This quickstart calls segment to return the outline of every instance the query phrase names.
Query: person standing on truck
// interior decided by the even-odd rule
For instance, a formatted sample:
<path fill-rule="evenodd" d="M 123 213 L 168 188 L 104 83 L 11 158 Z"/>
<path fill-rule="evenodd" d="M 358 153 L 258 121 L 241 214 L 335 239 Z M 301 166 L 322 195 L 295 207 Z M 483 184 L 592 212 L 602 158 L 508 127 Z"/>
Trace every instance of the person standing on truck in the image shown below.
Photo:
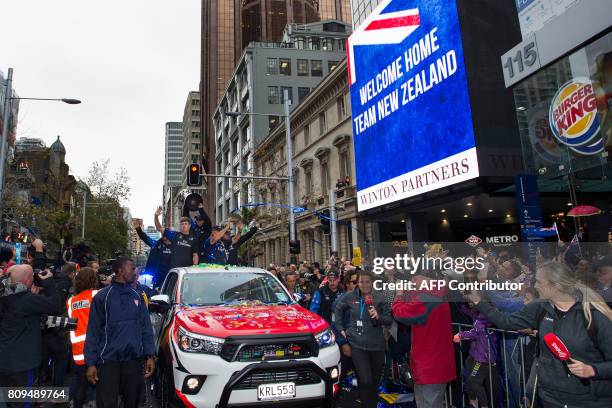
<path fill-rule="evenodd" d="M 200 243 L 196 236 L 191 230 L 191 220 L 187 217 L 180 217 L 180 231 L 174 231 L 164 227 L 160 224 L 158 215 L 154 219 L 156 229 L 165 237 L 171 241 L 171 251 L 172 253 L 170 261 L 169 269 L 179 267 L 183 267 L 195 265 L 199 263 L 199 257 L 198 250 Z"/>

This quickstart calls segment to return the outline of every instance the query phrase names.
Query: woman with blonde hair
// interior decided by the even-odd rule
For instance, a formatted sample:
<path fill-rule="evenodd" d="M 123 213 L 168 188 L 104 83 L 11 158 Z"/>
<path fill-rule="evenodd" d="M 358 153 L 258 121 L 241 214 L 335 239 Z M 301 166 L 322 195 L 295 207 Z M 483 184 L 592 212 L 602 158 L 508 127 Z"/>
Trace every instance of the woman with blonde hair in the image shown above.
<path fill-rule="evenodd" d="M 535 285 L 541 300 L 529 303 L 522 309 L 510 315 L 504 315 L 476 293 L 470 294 L 469 298 L 486 317 L 500 329 L 509 330 L 534 329 L 538 330 L 540 352 L 537 371 L 538 377 L 537 389 L 540 400 L 545 408 L 551 407 L 577 407 L 586 408 L 612 407 L 612 317 L 612 311 L 597 293 L 576 279 L 571 270 L 565 264 L 557 262 L 547 262 L 538 266 Z M 571 355 L 567 371 L 563 363 L 550 352 L 543 339 L 547 333 L 553 333 L 565 343 Z"/>

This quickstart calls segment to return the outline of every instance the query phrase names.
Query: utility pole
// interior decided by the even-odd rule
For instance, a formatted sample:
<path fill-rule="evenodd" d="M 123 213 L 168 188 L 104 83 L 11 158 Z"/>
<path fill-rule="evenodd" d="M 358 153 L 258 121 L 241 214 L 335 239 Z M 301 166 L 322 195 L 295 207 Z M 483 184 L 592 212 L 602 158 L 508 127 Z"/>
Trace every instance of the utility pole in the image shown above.
<path fill-rule="evenodd" d="M 86 217 L 87 197 L 87 190 L 83 188 L 83 205 L 82 224 L 82 230 L 81 237 L 84 241 L 85 237 L 85 229 Z"/>
<path fill-rule="evenodd" d="M 337 231 L 336 218 L 335 197 L 335 193 L 333 189 L 329 189 L 329 196 L 330 218 L 330 223 L 331 245 L 331 252 L 337 252 Z"/>

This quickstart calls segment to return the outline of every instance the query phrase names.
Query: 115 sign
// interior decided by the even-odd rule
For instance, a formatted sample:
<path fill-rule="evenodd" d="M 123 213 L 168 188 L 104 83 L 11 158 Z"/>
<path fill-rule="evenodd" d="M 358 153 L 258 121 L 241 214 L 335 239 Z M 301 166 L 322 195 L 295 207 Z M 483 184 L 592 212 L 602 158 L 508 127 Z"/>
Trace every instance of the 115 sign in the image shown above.
<path fill-rule="evenodd" d="M 535 36 L 531 35 L 525 40 L 507 52 L 501 57 L 503 69 L 504 79 L 506 87 L 513 85 L 519 81 L 535 72 L 541 67 L 539 57 Z"/>

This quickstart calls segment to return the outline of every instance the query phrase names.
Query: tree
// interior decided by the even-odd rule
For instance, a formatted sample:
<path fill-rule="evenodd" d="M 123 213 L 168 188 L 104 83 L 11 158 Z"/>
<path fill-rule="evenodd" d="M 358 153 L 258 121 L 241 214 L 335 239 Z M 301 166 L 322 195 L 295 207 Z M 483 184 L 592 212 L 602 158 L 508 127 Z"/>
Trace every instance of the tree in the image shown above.
<path fill-rule="evenodd" d="M 115 258 L 119 253 L 123 254 L 127 252 L 129 236 L 128 231 L 128 225 L 122 205 L 130 196 L 129 177 L 125 168 L 121 167 L 113 174 L 109 174 L 110 159 L 105 160 L 93 162 L 86 181 L 91 193 L 87 198 L 85 235 L 87 243 L 91 245 L 94 252 L 98 253 L 102 258 Z"/>

